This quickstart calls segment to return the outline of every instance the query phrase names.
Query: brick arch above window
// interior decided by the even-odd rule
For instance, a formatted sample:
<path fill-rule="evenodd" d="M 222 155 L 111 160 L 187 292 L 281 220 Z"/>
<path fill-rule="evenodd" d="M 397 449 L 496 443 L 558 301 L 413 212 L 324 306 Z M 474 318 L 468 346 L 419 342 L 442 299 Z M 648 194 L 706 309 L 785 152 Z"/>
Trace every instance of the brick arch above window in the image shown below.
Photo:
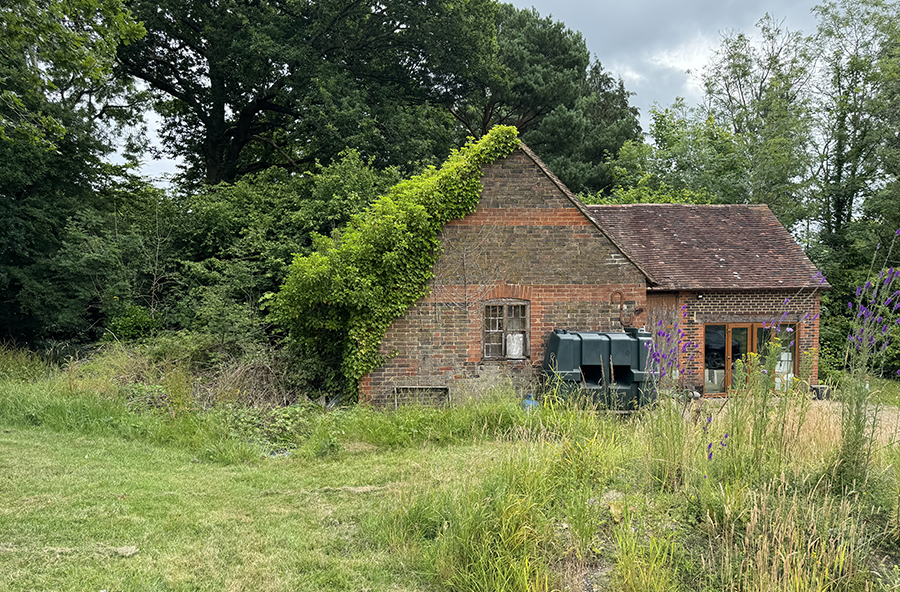
<path fill-rule="evenodd" d="M 511 284 L 502 284 L 493 287 L 485 296 L 485 300 L 515 299 L 528 301 L 532 300 L 533 287 L 529 285 Z"/>
<path fill-rule="evenodd" d="M 482 302 L 482 355 L 484 360 L 521 360 L 530 358 L 530 300 L 515 298 L 494 298 Z"/>

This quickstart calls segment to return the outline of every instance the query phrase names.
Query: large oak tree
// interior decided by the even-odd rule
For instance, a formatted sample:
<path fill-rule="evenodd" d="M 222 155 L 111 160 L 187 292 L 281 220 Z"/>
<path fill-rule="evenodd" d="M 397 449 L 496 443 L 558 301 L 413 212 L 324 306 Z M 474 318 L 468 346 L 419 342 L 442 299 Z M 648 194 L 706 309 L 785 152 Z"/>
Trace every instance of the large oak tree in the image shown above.
<path fill-rule="evenodd" d="M 146 82 L 156 94 L 156 108 L 162 116 L 164 151 L 184 159 L 190 178 L 211 183 L 234 180 L 242 175 L 274 166 L 305 170 L 317 160 L 329 161 L 347 146 L 381 157 L 388 155 L 399 165 L 427 157 L 451 126 L 439 109 L 428 108 L 432 104 L 449 103 L 464 92 L 472 74 L 482 68 L 493 44 L 493 3 L 488 0 L 316 0 L 202 0 L 197 2 L 134 0 L 128 4 L 148 30 L 142 41 L 121 48 L 119 59 L 125 72 Z"/>

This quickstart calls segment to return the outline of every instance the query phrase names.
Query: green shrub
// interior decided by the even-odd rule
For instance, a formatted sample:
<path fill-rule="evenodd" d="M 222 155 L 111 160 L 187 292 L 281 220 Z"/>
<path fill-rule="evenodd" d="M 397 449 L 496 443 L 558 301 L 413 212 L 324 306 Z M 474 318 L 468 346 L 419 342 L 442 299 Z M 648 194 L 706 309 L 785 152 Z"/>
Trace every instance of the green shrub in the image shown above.
<path fill-rule="evenodd" d="M 163 325 L 158 317 L 154 317 L 146 307 L 131 304 L 124 307 L 121 313 L 111 318 L 107 325 L 107 330 L 113 339 L 124 340 L 132 340 L 151 336 Z"/>
<path fill-rule="evenodd" d="M 330 237 L 319 236 L 314 239 L 315 252 L 307 256 L 297 256 L 277 296 L 270 299 L 272 319 L 287 330 L 302 350 L 331 364 L 334 369 L 319 378 L 351 397 L 355 396 L 357 380 L 383 363 L 379 348 L 387 328 L 425 293 L 440 246 L 437 235 L 446 223 L 475 211 L 480 196 L 482 167 L 511 153 L 518 144 L 516 127 L 498 126 L 482 138 L 453 153 L 440 169 L 431 168 L 424 173 L 398 184 L 352 220 L 341 234 Z"/>

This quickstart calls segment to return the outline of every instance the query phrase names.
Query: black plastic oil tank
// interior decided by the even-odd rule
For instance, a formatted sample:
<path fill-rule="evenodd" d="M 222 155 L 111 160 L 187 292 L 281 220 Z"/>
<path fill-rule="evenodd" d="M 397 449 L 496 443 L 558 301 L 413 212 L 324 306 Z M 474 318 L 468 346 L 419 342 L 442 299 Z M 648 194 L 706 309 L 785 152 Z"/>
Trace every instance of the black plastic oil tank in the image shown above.
<path fill-rule="evenodd" d="M 618 410 L 634 410 L 655 400 L 656 394 L 651 386 L 646 368 L 650 334 L 634 328 L 628 328 L 625 333 L 599 332 L 571 332 L 564 330 L 555 330 L 551 335 L 545 354 L 543 369 L 545 387 L 554 388 L 566 397 L 585 396 L 596 404 Z"/>

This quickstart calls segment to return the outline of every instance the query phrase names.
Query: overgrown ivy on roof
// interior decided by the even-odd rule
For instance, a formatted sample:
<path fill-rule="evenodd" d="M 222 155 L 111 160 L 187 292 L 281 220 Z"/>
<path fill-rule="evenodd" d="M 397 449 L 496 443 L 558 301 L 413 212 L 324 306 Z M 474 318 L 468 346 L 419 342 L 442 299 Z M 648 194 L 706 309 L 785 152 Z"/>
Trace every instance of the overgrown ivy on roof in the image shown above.
<path fill-rule="evenodd" d="M 482 166 L 509 155 L 518 146 L 517 129 L 510 126 L 497 126 L 479 140 L 470 142 L 452 154 L 439 170 L 431 167 L 422 174 L 401 182 L 351 221 L 341 234 L 330 237 L 318 236 L 314 238 L 315 251 L 311 255 L 295 257 L 286 280 L 277 295 L 269 299 L 273 321 L 288 330 L 291 337 L 308 351 L 319 351 L 319 358 L 340 358 L 340 373 L 348 393 L 353 393 L 360 379 L 385 361 L 378 351 L 389 326 L 426 293 L 440 249 L 438 234 L 445 224 L 475 211 L 482 188 Z"/>

